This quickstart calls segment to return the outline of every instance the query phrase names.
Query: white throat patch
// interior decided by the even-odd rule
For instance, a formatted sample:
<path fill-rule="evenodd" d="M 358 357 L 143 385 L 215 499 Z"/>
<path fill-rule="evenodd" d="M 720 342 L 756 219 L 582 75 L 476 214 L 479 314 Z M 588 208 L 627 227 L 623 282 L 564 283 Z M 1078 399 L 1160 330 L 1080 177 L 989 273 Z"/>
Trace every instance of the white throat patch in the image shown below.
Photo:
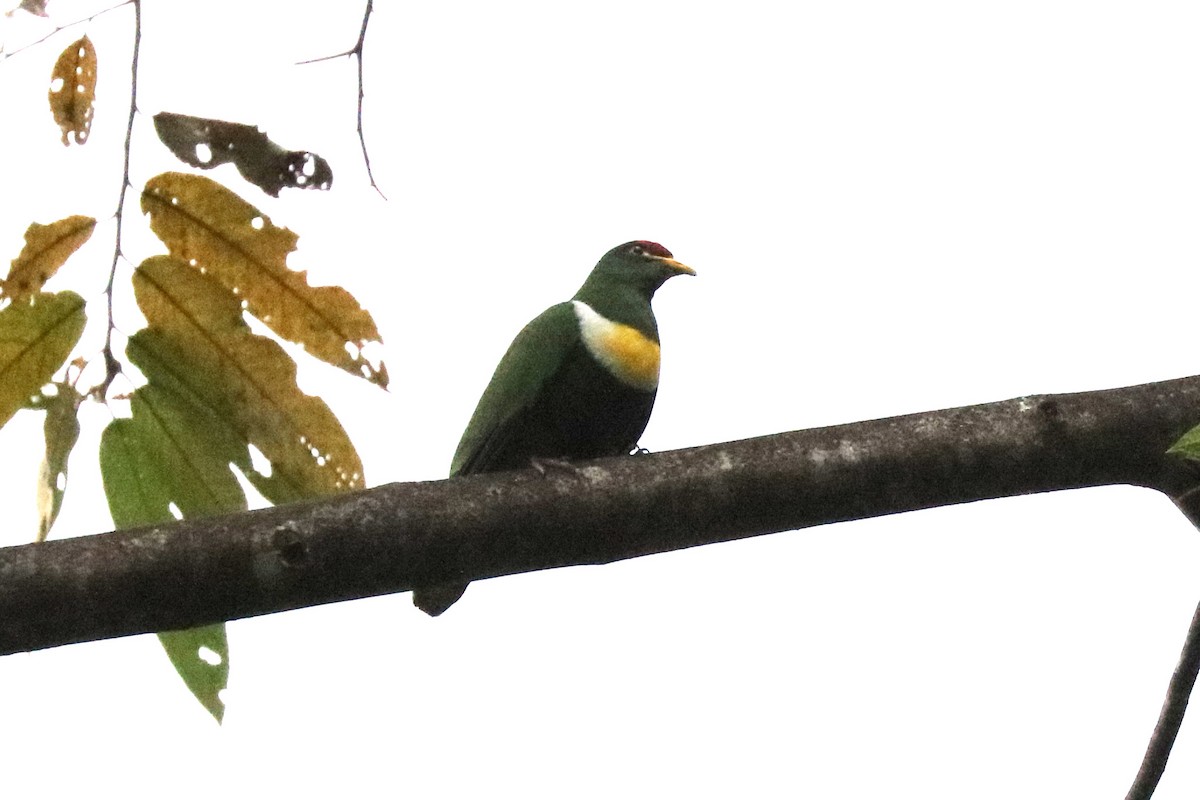
<path fill-rule="evenodd" d="M 660 345 L 633 327 L 607 319 L 584 302 L 576 300 L 572 301 L 583 341 L 589 353 L 620 381 L 638 390 L 649 392 L 656 390 L 659 377 Z"/>

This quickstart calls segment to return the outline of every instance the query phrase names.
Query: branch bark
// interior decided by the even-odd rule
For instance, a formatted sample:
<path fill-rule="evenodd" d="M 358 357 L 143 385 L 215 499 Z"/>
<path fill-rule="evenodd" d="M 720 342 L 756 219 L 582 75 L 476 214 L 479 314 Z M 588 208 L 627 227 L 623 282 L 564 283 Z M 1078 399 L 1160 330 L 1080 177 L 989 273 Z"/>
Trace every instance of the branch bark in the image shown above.
<path fill-rule="evenodd" d="M 0 550 L 0 655 L 69 643 L 182 628 L 464 579 L 478 579 L 576 564 L 599 564 L 682 548 L 841 521 L 998 497 L 1099 485 L 1131 484 L 1163 491 L 1194 521 L 1199 518 L 1191 490 L 1200 482 L 1194 466 L 1164 451 L 1200 418 L 1200 376 L 1119 389 L 1064 395 L 1047 395 L 762 437 L 683 450 L 583 463 L 576 472 L 551 470 L 545 478 L 530 470 L 379 487 L 311 502 Z"/>

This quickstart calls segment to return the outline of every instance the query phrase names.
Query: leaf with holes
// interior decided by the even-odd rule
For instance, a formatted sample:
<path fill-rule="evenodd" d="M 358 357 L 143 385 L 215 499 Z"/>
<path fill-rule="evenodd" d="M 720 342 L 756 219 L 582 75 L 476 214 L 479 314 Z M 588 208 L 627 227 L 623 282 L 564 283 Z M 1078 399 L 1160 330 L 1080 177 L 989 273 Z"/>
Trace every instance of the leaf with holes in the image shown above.
<path fill-rule="evenodd" d="M 229 671 L 229 658 L 226 628 L 224 622 L 180 631 L 159 632 L 158 637 L 173 665 L 192 693 L 218 722 L 222 722 L 225 706 L 221 693 L 227 686 Z"/>
<path fill-rule="evenodd" d="M 62 132 L 62 143 L 68 146 L 73 142 L 81 145 L 87 142 L 93 117 L 98 64 L 95 49 L 86 35 L 65 49 L 57 60 L 52 71 L 48 98 L 53 117 Z"/>
<path fill-rule="evenodd" d="M 279 503 L 363 487 L 362 463 L 340 423 L 321 399 L 303 393 L 296 384 L 296 364 L 275 341 L 252 334 L 242 317 L 240 301 L 212 278 L 168 255 L 145 260 L 135 272 L 133 280 L 136 299 L 149 326 L 130 338 L 126 352 L 152 385 L 164 387 L 207 411 L 210 434 L 256 448 L 271 466 L 262 470 L 242 465 L 252 483 L 272 502 Z"/>
<path fill-rule="evenodd" d="M 52 277 L 71 255 L 89 239 L 96 225 L 96 219 L 84 216 L 71 216 L 46 225 L 33 222 L 25 232 L 25 244 L 17 259 L 13 260 L 7 277 L 0 281 L 0 295 L 16 301 L 26 300 L 33 294 L 40 291 L 47 280 Z"/>
<path fill-rule="evenodd" d="M 166 172 L 148 181 L 142 195 L 142 210 L 149 215 L 151 228 L 174 256 L 206 272 L 244 301 L 248 310 L 281 337 L 303 345 L 309 354 L 386 388 L 388 381 L 385 365 L 372 363 L 363 353 L 365 347 L 382 343 L 375 322 L 348 291 L 336 286 L 313 287 L 308 284 L 306 274 L 288 269 L 286 259 L 296 246 L 297 236 L 288 229 L 275 227 L 267 217 L 233 193 L 206 177 Z"/>
<path fill-rule="evenodd" d="M 45 541 L 59 513 L 67 485 L 69 457 L 78 439 L 80 428 L 77 416 L 83 397 L 74 386 L 64 380 L 54 384 L 56 390 L 53 395 L 45 398 L 42 404 L 46 412 L 44 424 L 45 454 L 40 468 L 37 496 L 39 516 L 39 529 L 35 541 Z"/>
<path fill-rule="evenodd" d="M 251 125 L 165 112 L 154 115 L 154 125 L 160 139 L 176 157 L 193 167 L 207 170 L 226 163 L 233 163 L 244 178 L 275 198 L 282 188 L 298 188 L 328 190 L 332 182 L 332 171 L 328 162 L 317 154 L 306 151 L 290 151 L 271 141 L 266 133 Z"/>
<path fill-rule="evenodd" d="M 29 401 L 65 362 L 81 335 L 86 320 L 83 298 L 72 292 L 66 291 L 53 294 L 41 293 L 19 303 L 13 303 L 0 310 L 0 426 L 6 423 L 17 410 L 28 405 Z"/>
<path fill-rule="evenodd" d="M 102 435 L 100 449 L 102 479 L 114 524 L 117 529 L 172 521 L 178 516 L 192 517 L 247 508 L 245 496 L 229 468 L 228 451 L 205 430 L 206 417 L 193 415 L 185 400 L 150 385 L 139 388 L 131 398 L 132 417 L 112 421 Z M 159 633 L 159 638 L 177 672 L 198 701 L 220 722 L 223 718 L 224 704 L 219 694 L 227 684 L 229 665 L 228 646 L 223 623 L 188 630 Z"/>

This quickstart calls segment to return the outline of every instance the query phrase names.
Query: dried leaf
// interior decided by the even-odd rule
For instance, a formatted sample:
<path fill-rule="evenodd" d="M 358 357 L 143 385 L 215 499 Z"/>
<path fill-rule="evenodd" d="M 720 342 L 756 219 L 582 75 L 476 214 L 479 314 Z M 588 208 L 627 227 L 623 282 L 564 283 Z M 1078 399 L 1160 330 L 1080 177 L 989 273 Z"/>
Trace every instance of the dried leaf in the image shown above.
<path fill-rule="evenodd" d="M 0 295 L 19 302 L 40 291 L 47 280 L 54 275 L 70 256 L 89 239 L 96 225 L 96 219 L 84 216 L 71 216 L 46 225 L 32 222 L 25 234 L 25 244 L 18 258 L 12 261 L 7 278 L 0 280 Z"/>
<path fill-rule="evenodd" d="M 86 35 L 65 49 L 60 55 L 52 71 L 48 99 L 54 119 L 61 129 L 63 144 L 69 146 L 72 142 L 83 145 L 88 137 L 93 117 L 97 74 L 97 56 L 90 40 Z"/>
<path fill-rule="evenodd" d="M 0 425 L 5 424 L 17 410 L 27 405 L 30 399 L 64 363 L 81 335 L 86 320 L 83 298 L 72 292 L 66 291 L 53 294 L 38 294 L 20 303 L 14 303 L 0 310 Z"/>
<path fill-rule="evenodd" d="M 275 198 L 282 188 L 330 189 L 332 181 L 332 170 L 327 161 L 315 153 L 304 151 L 290 151 L 272 142 L 264 132 L 251 125 L 164 112 L 154 115 L 155 128 L 161 141 L 181 160 L 193 167 L 205 169 L 232 162 L 244 178 Z"/>
<path fill-rule="evenodd" d="M 295 364 L 280 346 L 269 339 L 252 334 L 242 318 L 240 302 L 214 280 L 172 257 L 161 256 L 144 261 L 134 274 L 135 296 L 149 326 L 130 338 L 126 352 L 152 385 L 186 399 L 190 407 L 204 409 L 208 437 L 259 450 L 271 466 L 261 471 L 236 459 L 252 482 L 272 502 L 279 503 L 362 487 L 362 463 L 341 425 L 323 401 L 300 391 L 295 382 Z"/>
<path fill-rule="evenodd" d="M 36 16 L 43 17 L 48 17 L 46 10 L 47 0 L 21 0 L 18 8 Z"/>
<path fill-rule="evenodd" d="M 388 380 L 384 364 L 375 365 L 362 354 L 365 346 L 382 341 L 372 318 L 347 291 L 338 286 L 311 287 L 304 272 L 289 270 L 285 259 L 296 248 L 297 236 L 288 229 L 275 227 L 267 217 L 239 197 L 206 177 L 166 172 L 149 180 L 142 195 L 142 210 L 150 215 L 151 227 L 172 254 L 213 277 L 243 300 L 247 309 L 281 337 L 303 345 L 311 355 L 386 388 Z"/>
<path fill-rule="evenodd" d="M 40 542 L 46 539 L 59 513 L 67 485 L 69 456 L 78 439 L 80 428 L 77 415 L 83 397 L 74 386 L 64 380 L 54 384 L 57 392 L 45 398 L 42 404 L 46 411 L 44 426 L 45 452 L 39 475 L 37 498 L 39 517 L 39 529 L 35 540 Z"/>

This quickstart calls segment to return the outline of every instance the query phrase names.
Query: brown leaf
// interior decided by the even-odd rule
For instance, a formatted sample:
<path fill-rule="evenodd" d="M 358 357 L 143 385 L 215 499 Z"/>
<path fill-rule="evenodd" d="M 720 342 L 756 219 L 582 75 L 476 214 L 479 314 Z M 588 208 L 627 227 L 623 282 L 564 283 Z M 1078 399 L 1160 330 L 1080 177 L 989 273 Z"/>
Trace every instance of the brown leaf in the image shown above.
<path fill-rule="evenodd" d="M 148 181 L 142 195 L 142 210 L 151 216 L 150 227 L 173 255 L 214 278 L 244 301 L 246 309 L 283 338 L 301 344 L 311 355 L 386 388 L 388 380 L 385 366 L 369 361 L 361 352 L 366 345 L 382 341 L 372 317 L 349 292 L 338 286 L 310 287 L 305 273 L 288 269 L 285 259 L 296 248 L 297 236 L 286 228 L 275 227 L 265 215 L 233 193 L 206 177 L 179 173 L 163 173 Z"/>
<path fill-rule="evenodd" d="M 317 154 L 305 151 L 289 151 L 271 141 L 264 132 L 251 125 L 162 112 L 154 116 L 155 129 L 161 141 L 181 160 L 193 167 L 208 169 L 227 163 L 233 163 L 244 178 L 275 198 L 282 188 L 330 189 L 332 181 L 332 170 L 327 161 Z"/>
<path fill-rule="evenodd" d="M 55 121 L 62 128 L 62 143 L 68 146 L 73 142 L 82 145 L 87 141 L 93 116 L 97 75 L 97 56 L 90 40 L 86 35 L 63 50 L 52 71 L 48 99 Z"/>
<path fill-rule="evenodd" d="M 69 257 L 90 238 L 96 224 L 96 219 L 76 215 L 45 225 L 32 222 L 25 234 L 25 244 L 18 258 L 12 261 L 7 278 L 0 280 L 0 295 L 17 302 L 24 300 L 39 292 L 47 280 L 56 273 Z"/>
<path fill-rule="evenodd" d="M 126 351 L 150 384 L 162 392 L 185 400 L 197 419 L 203 417 L 208 447 L 228 453 L 225 460 L 237 463 L 263 495 L 275 504 L 363 487 L 362 463 L 340 423 L 322 399 L 303 393 L 296 384 L 296 364 L 275 341 L 252 333 L 243 318 L 240 301 L 212 278 L 167 255 L 145 260 L 133 274 L 134 293 L 149 326 L 130 338 Z M 270 470 L 262 473 L 236 456 L 234 452 L 251 444 L 270 462 Z"/>

